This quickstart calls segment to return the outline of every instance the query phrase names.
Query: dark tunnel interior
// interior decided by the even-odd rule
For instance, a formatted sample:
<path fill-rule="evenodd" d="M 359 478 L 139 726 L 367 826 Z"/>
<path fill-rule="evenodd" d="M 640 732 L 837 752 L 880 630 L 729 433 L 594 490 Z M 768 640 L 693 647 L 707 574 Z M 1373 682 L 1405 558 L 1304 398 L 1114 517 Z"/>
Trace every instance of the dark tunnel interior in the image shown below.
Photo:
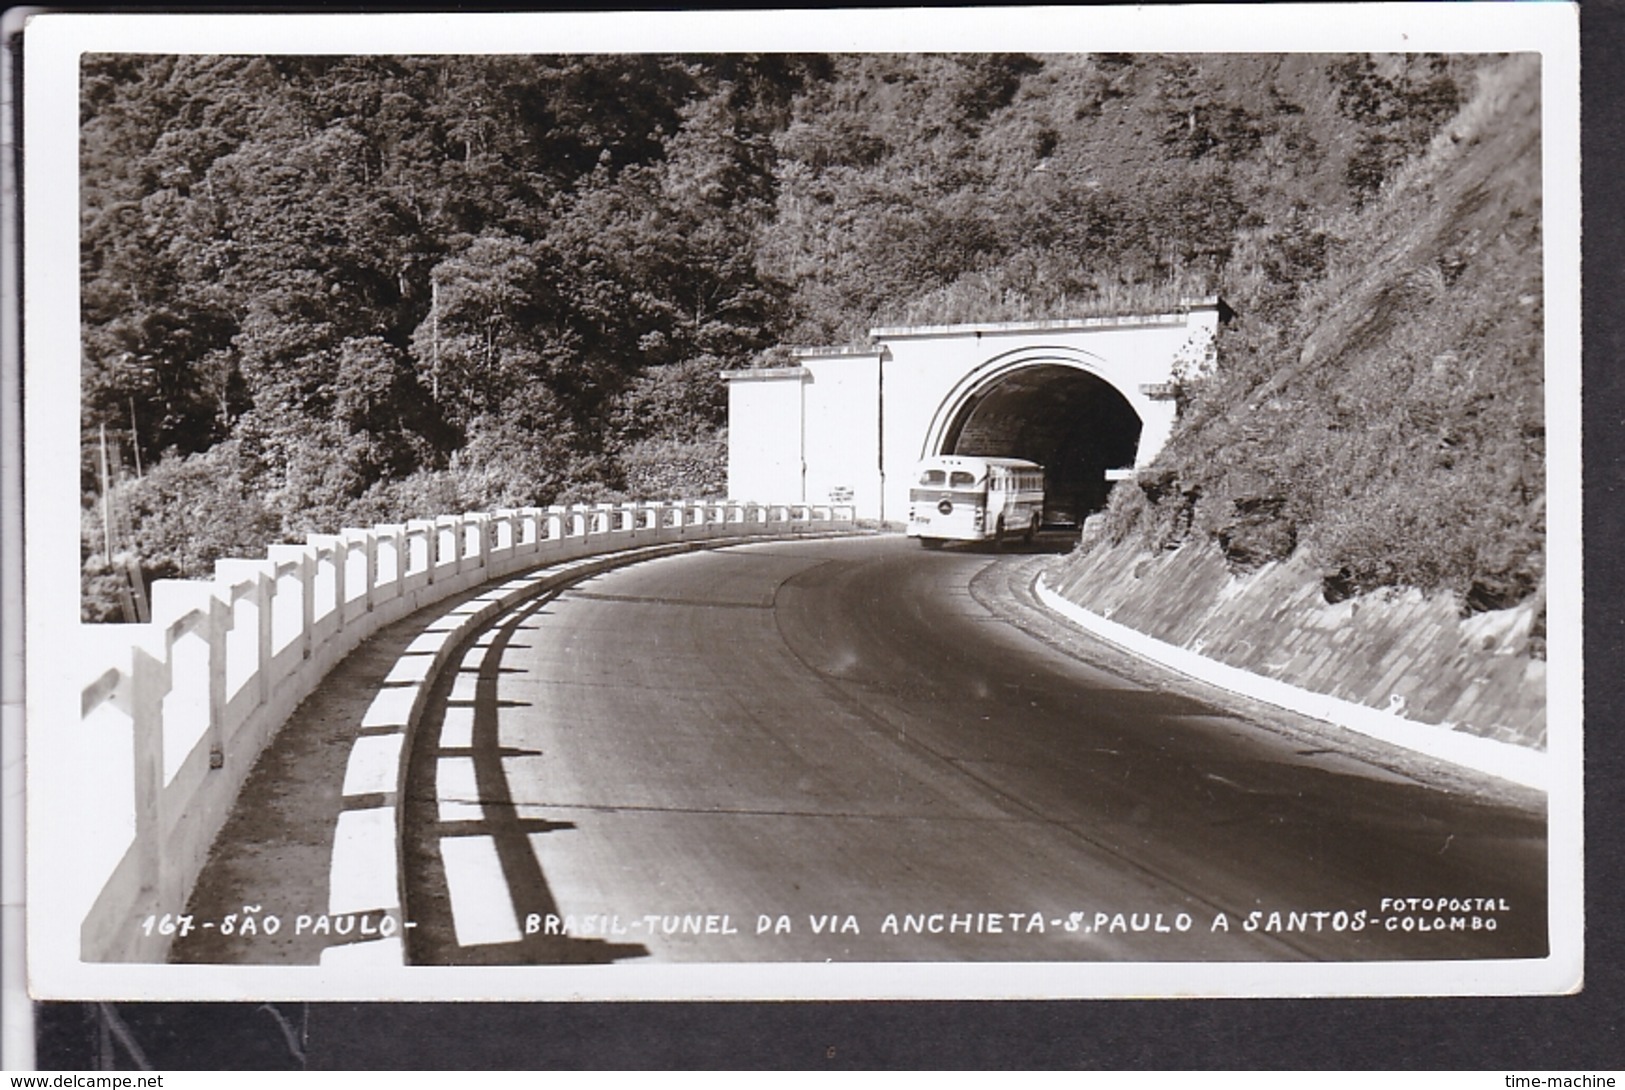
<path fill-rule="evenodd" d="M 942 454 L 1024 458 L 1046 467 L 1047 489 L 1045 520 L 1048 524 L 1075 524 L 1104 506 L 1111 484 L 1105 477 L 1106 470 L 1133 466 L 1141 430 L 1140 417 L 1122 396 L 1105 381 L 1080 369 L 1058 364 L 1037 364 L 1007 374 L 972 396 L 945 432 Z"/>

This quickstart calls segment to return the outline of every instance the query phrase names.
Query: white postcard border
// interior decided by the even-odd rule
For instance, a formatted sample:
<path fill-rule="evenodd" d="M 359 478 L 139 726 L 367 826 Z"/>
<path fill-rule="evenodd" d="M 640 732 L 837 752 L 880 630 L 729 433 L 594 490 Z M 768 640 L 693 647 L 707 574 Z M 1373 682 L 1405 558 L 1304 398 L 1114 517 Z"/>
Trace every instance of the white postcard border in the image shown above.
<path fill-rule="evenodd" d="M 1566 4 L 1337 4 L 1150 8 L 832 11 L 540 15 L 39 15 L 25 29 L 25 336 L 27 647 L 29 974 L 32 995 L 52 999 L 530 999 L 977 998 L 1543 994 L 1577 987 L 1583 965 L 1580 510 L 1579 93 L 1577 8 Z M 213 966 L 89 964 L 78 961 L 78 922 L 52 915 L 50 891 L 76 847 L 55 817 L 72 804 L 73 768 L 45 742 L 52 723 L 78 713 L 76 676 L 79 395 L 77 120 L 81 52 L 308 53 L 684 52 L 696 50 L 889 51 L 985 50 L 1168 52 L 1541 52 L 1542 56 L 1549 515 L 1549 718 L 1553 788 L 1549 796 L 1549 956 L 1541 960 L 1292 965 L 1247 963 L 793 964 L 622 965 L 587 967 L 368 970 Z"/>

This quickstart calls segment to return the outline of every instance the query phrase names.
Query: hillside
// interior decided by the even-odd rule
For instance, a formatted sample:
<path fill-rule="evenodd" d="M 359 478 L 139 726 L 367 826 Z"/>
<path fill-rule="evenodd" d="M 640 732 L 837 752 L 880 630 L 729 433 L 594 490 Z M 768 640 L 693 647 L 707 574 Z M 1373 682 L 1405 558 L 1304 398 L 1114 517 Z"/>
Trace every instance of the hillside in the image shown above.
<path fill-rule="evenodd" d="M 1200 539 L 1217 543 L 1233 571 L 1247 571 L 1300 552 L 1320 569 L 1328 603 L 1386 586 L 1449 591 L 1470 611 L 1502 609 L 1539 592 L 1544 575 L 1544 462 L 1539 75 L 1535 60 L 1515 57 L 1486 70 L 1469 104 L 1372 201 L 1326 226 L 1325 272 L 1278 321 L 1260 321 L 1244 313 L 1222 335 L 1217 373 L 1186 388 L 1182 423 L 1155 466 L 1133 487 L 1120 489 L 1089 543 L 1093 547 L 1130 540 L 1157 551 Z"/>
<path fill-rule="evenodd" d="M 1120 489 L 1110 533 L 1163 545 L 1189 530 L 1222 537 L 1243 565 L 1303 542 L 1326 551 L 1334 593 L 1399 583 L 1457 586 L 1476 601 L 1499 602 L 1538 586 L 1538 439 L 1524 435 L 1538 400 L 1538 181 L 1475 183 L 1528 157 L 1499 132 L 1451 120 L 1478 85 L 1513 86 L 1518 61 L 1473 56 L 969 55 L 450 57 L 186 57 L 87 55 L 81 81 L 85 618 L 117 618 L 113 554 L 132 554 L 146 578 L 201 575 L 222 555 L 257 555 L 270 541 L 439 510 L 718 492 L 723 487 L 725 394 L 717 372 L 773 361 L 784 344 L 859 341 L 874 324 L 1075 316 L 1157 308 L 1184 295 L 1219 292 L 1241 316 L 1225 334 L 1220 374 L 1188 392 L 1187 428 L 1139 494 Z M 1481 510 L 1451 483 L 1465 480 L 1497 502 Z M 115 502 L 100 503 L 104 434 Z M 1296 487 L 1306 468 L 1326 471 L 1313 496 Z M 1507 378 L 1534 370 L 1532 401 Z M 1509 118 L 1534 89 L 1504 93 Z M 1302 425 L 1284 445 L 1275 415 Z M 1418 334 L 1398 347 L 1394 322 Z M 1533 292 L 1535 309 L 1504 305 Z"/>

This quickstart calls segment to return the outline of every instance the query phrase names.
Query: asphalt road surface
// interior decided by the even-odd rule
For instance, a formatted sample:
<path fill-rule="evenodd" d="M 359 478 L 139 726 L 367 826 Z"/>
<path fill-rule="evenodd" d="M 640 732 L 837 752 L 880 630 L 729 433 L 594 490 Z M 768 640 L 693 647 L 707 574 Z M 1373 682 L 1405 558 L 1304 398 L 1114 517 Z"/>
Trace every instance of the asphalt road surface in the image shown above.
<path fill-rule="evenodd" d="M 1133 669 L 1109 669 L 1045 629 L 1059 626 L 1017 599 L 1044 558 L 961 548 L 927 552 L 903 537 L 874 537 L 738 545 L 639 564 L 597 576 L 494 621 L 438 686 L 411 758 L 405 851 L 410 960 L 419 964 L 591 963 L 636 959 L 691 961 L 1357 960 L 1536 957 L 1546 954 L 1546 821 L 1540 798 L 1456 779 L 1327 727 L 1293 727 Z"/>

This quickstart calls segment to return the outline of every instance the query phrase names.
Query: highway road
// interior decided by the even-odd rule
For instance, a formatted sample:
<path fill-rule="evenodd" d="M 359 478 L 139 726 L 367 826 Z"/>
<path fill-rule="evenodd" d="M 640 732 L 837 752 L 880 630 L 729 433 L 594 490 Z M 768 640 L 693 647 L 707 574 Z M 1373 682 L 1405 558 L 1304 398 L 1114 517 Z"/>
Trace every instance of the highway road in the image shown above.
<path fill-rule="evenodd" d="M 1365 960 L 1542 957 L 1546 949 L 1546 824 L 1540 797 L 1461 776 L 1328 727 L 1268 714 L 1147 668 L 1130 668 L 1023 600 L 1032 574 L 1055 558 L 956 547 L 930 553 L 898 536 L 744 544 L 651 561 L 601 574 L 494 621 L 439 683 L 411 754 L 404 852 L 410 961 L 420 964 L 801 961 Z"/>

